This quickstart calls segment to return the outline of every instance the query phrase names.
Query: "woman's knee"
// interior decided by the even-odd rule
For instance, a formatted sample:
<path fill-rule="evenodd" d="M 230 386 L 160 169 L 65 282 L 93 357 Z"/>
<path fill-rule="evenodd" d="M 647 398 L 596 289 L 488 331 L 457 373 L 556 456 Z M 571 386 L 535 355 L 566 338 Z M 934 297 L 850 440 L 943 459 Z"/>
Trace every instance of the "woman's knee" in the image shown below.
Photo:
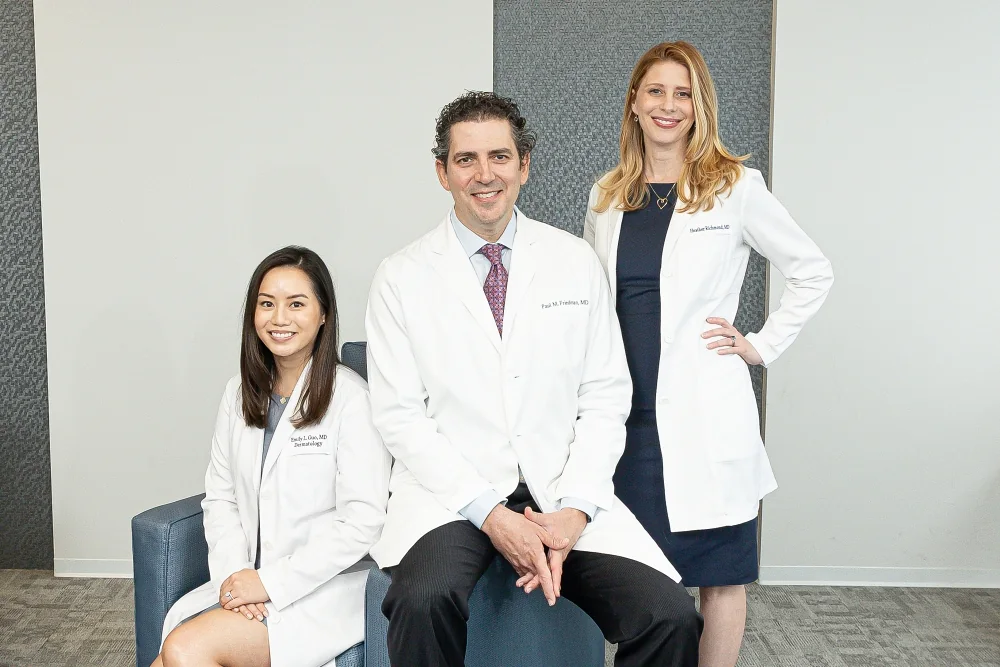
<path fill-rule="evenodd" d="M 729 600 L 737 601 L 745 598 L 745 586 L 741 585 L 736 585 L 732 586 L 721 586 L 703 587 L 699 588 L 699 596 L 703 604 L 707 603 L 709 604 L 722 601 Z"/>
<path fill-rule="evenodd" d="M 164 642 L 159 659 L 163 667 L 191 667 L 204 664 L 203 648 L 197 634 L 189 626 L 181 625 L 170 633 Z"/>

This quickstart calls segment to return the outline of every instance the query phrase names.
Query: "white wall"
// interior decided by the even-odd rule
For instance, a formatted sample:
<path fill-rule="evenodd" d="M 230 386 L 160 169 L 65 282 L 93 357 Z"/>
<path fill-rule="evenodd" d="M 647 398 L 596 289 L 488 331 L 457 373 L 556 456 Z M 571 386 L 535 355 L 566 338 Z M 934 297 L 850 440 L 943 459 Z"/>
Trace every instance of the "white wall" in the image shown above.
<path fill-rule="evenodd" d="M 983 0 L 956 0 L 945 5 L 924 0 L 846 0 L 835 4 L 777 0 L 773 134 L 773 190 L 831 258 L 838 280 L 823 311 L 767 376 L 767 445 L 781 488 L 764 502 L 761 579 L 767 583 L 829 582 L 1000 586 L 1000 344 L 1000 298 L 997 291 L 997 253 L 1000 248 L 1000 213 L 994 200 L 1000 139 L 995 123 L 1000 116 L 1000 47 L 995 32 L 1000 23 L 1000 4 Z M 772 274 L 772 291 L 780 291 L 780 275 Z"/>
<path fill-rule="evenodd" d="M 369 283 L 379 260 L 439 222 L 451 200 L 434 178 L 430 149 L 437 110 L 465 90 L 492 86 L 492 3 L 487 1 L 271 3 L 260 0 L 145 2 L 105 0 L 83 3 L 34 0 L 42 193 L 56 574 L 131 574 L 129 517 L 152 506 L 201 492 L 214 416 L 226 379 L 238 371 L 238 335 L 243 291 L 254 266 L 269 252 L 290 242 L 310 246 L 325 258 L 336 279 L 344 340 L 363 338 L 363 314 Z"/>

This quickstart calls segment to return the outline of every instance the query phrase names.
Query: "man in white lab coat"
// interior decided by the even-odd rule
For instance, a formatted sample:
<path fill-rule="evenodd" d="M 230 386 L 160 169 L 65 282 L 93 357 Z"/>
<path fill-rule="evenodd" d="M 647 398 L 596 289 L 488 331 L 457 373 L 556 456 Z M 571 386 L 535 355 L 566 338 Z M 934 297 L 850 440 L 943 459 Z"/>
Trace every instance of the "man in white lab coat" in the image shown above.
<path fill-rule="evenodd" d="M 437 122 L 435 155 L 438 180 L 453 196 L 455 206 L 437 228 L 382 262 L 373 281 L 367 313 L 368 371 L 374 421 L 395 461 L 386 524 L 371 554 L 382 568 L 392 568 L 392 583 L 382 608 L 389 620 L 389 653 L 393 665 L 454 666 L 464 665 L 469 594 L 497 551 L 512 564 L 526 593 L 540 588 L 551 605 L 564 595 L 590 615 L 617 649 L 616 665 L 626 667 L 654 665 L 696 667 L 702 622 L 673 567 L 625 506 L 615 498 L 612 477 L 623 449 L 632 388 L 620 333 L 605 275 L 596 255 L 583 240 L 529 218 L 514 207 L 520 187 L 527 181 L 534 138 L 513 101 L 491 93 L 471 92 L 445 106 Z"/>

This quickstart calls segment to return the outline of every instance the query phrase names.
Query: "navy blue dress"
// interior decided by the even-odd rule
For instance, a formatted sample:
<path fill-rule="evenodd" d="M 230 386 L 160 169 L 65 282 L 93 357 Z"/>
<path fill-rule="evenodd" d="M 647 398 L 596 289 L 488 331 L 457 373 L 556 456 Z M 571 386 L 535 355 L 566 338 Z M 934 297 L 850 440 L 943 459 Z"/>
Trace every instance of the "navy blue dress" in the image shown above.
<path fill-rule="evenodd" d="M 633 384 L 632 410 L 626 423 L 627 431 L 626 448 L 614 475 L 615 494 L 634 514 L 681 575 L 683 584 L 690 587 L 738 585 L 754 582 L 758 575 L 757 548 L 757 519 L 734 526 L 672 533 L 669 524 L 669 509 L 666 505 L 662 458 L 655 414 L 655 401 L 660 349 L 660 297 L 659 280 L 664 242 L 676 199 L 671 193 L 668 204 L 661 211 L 652 195 L 645 209 L 624 213 L 620 232 L 616 267 L 617 283 L 616 306 Z M 654 191 L 664 194 L 671 191 L 672 184 L 653 184 Z"/>

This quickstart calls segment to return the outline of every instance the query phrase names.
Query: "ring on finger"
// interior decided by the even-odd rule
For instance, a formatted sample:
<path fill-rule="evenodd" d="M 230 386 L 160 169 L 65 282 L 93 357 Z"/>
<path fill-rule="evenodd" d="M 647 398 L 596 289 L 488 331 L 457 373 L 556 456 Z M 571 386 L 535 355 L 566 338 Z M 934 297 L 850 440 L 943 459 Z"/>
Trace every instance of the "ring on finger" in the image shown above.
<path fill-rule="evenodd" d="M 737 345 L 737 339 L 735 335 L 731 336 L 730 335 L 731 341 L 732 341 L 731 346 L 734 347 Z"/>
<path fill-rule="evenodd" d="M 230 591 L 228 592 L 226 592 L 225 595 L 226 598 L 231 600 L 233 597 L 232 592 Z"/>

